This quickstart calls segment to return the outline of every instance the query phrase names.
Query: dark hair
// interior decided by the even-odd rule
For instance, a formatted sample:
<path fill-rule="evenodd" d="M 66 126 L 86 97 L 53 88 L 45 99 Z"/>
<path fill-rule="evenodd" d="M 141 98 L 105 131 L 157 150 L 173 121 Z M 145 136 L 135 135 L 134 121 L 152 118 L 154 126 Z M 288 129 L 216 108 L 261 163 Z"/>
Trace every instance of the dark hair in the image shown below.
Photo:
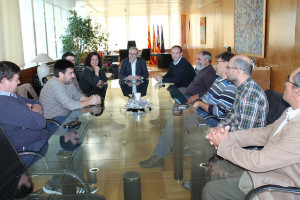
<path fill-rule="evenodd" d="M 200 54 L 202 53 L 202 57 L 205 59 L 208 59 L 210 64 L 212 61 L 212 57 L 210 52 L 206 51 L 201 51 L 197 53 Z"/>
<path fill-rule="evenodd" d="M 79 147 L 80 145 L 80 143 L 79 143 L 75 145 L 73 144 L 71 140 L 70 140 L 67 142 L 64 141 L 64 135 L 63 135 L 61 136 L 60 137 L 60 145 L 64 150 L 69 151 L 73 151 Z"/>
<path fill-rule="evenodd" d="M 18 66 L 14 63 L 7 61 L 1 61 L 0 64 L 0 80 L 1 82 L 3 78 L 5 78 L 9 80 L 13 77 L 14 74 L 18 74 L 20 77 L 21 71 L 21 70 L 19 66 Z"/>
<path fill-rule="evenodd" d="M 87 66 L 91 67 L 91 64 L 90 64 L 92 56 L 96 55 L 98 58 L 98 65 L 101 69 L 102 67 L 102 60 L 100 56 L 97 52 L 92 52 L 90 53 L 89 53 L 84 61 L 84 65 Z"/>
<path fill-rule="evenodd" d="M 216 59 L 220 58 L 221 59 L 223 60 L 221 61 L 227 62 L 225 61 L 229 62 L 230 60 L 234 55 L 233 53 L 229 52 L 225 52 L 221 53 L 217 55 L 216 54 Z"/>
<path fill-rule="evenodd" d="M 33 184 L 31 179 L 29 178 L 30 183 L 31 183 L 30 187 L 27 187 L 25 184 L 24 182 L 19 188 L 18 187 L 15 194 L 15 198 L 23 198 L 27 196 L 31 193 L 32 193 L 33 189 Z M 28 175 L 26 176 L 29 176 L 27 172 L 24 172 Z"/>
<path fill-rule="evenodd" d="M 176 47 L 180 49 L 180 53 L 182 53 L 182 47 L 178 45 L 174 45 L 171 49 L 176 48 Z"/>
<path fill-rule="evenodd" d="M 71 52 L 67 52 L 63 54 L 62 57 L 63 60 L 66 60 L 66 57 L 70 56 L 75 57 L 77 57 Z"/>
<path fill-rule="evenodd" d="M 73 68 L 73 69 L 75 68 L 73 63 L 67 60 L 59 59 L 61 60 L 57 60 L 54 65 L 54 75 L 55 77 L 59 77 L 59 72 L 63 72 L 61 73 L 65 74 L 67 68 Z"/>

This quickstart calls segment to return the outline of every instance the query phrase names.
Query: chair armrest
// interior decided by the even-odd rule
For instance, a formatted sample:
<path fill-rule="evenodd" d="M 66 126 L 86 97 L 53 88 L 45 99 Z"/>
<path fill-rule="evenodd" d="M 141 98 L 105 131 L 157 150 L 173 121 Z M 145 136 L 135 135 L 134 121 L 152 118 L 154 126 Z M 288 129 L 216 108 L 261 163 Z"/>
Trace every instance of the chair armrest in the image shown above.
<path fill-rule="evenodd" d="M 212 115 L 208 115 L 203 118 L 205 120 L 211 118 L 217 118 L 221 120 L 225 118 L 225 116 L 218 116 Z"/>
<path fill-rule="evenodd" d="M 54 124 L 59 127 L 60 127 L 61 124 L 55 120 L 51 119 L 46 119 L 46 122 L 49 122 Z"/>
<path fill-rule="evenodd" d="M 254 198 L 257 195 L 262 192 L 267 191 L 280 191 L 290 193 L 300 194 L 300 188 L 298 187 L 284 187 L 276 185 L 266 185 L 259 187 L 254 189 L 254 190 L 249 192 L 244 199 L 245 200 L 250 200 Z"/>
<path fill-rule="evenodd" d="M 27 155 L 38 156 L 42 161 L 43 159 L 43 161 L 45 165 L 46 169 L 49 169 L 49 167 L 46 161 L 42 155 L 40 153 L 32 151 L 23 151 L 25 152 L 21 152 L 17 153 L 20 155 L 18 156 L 23 156 Z"/>

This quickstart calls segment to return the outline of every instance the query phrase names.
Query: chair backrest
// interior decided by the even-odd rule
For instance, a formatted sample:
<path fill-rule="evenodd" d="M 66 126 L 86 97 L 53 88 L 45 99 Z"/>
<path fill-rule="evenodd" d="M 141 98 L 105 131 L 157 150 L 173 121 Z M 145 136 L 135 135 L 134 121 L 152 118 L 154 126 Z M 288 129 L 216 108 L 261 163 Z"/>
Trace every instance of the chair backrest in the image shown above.
<path fill-rule="evenodd" d="M 135 40 L 129 40 L 127 43 L 127 48 L 129 51 L 130 47 L 136 47 L 136 43 Z"/>
<path fill-rule="evenodd" d="M 129 51 L 126 49 L 120 49 L 119 52 L 119 60 L 121 61 L 127 58 L 128 58 Z"/>
<path fill-rule="evenodd" d="M 20 177 L 25 170 L 25 167 L 21 159 L 18 154 L 7 135 L 1 126 L 0 127 L 0 145 L 1 151 L 0 158 L 1 162 L 0 167 L 0 199 L 13 199 L 16 191 L 19 180 Z"/>
<path fill-rule="evenodd" d="M 269 105 L 269 112 L 267 116 L 267 124 L 271 124 L 277 120 L 282 114 L 290 105 L 285 101 L 283 99 L 283 94 L 280 93 L 272 90 L 266 90 L 265 93 L 267 97 Z"/>
<path fill-rule="evenodd" d="M 147 61 L 151 60 L 150 59 L 150 55 L 151 51 L 148 47 L 148 49 L 143 49 L 141 53 L 141 57 L 143 58 Z"/>

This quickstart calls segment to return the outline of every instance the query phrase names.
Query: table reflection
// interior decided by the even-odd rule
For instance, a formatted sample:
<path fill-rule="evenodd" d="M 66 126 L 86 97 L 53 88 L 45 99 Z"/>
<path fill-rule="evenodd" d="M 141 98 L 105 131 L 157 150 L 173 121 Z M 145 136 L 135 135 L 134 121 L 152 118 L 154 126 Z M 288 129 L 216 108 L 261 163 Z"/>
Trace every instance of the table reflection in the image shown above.
<path fill-rule="evenodd" d="M 132 82 L 134 81 L 121 81 L 121 79 L 119 83 L 123 94 L 123 95 L 131 98 L 136 92 L 141 93 L 141 97 L 146 96 L 147 92 L 147 89 L 149 84 L 149 80 L 139 80 Z"/>
<path fill-rule="evenodd" d="M 68 194 L 79 195 L 78 190 L 87 193 L 95 192 L 102 195 L 107 199 L 123 199 L 123 174 L 129 171 L 136 171 L 141 174 L 141 193 L 144 200 L 161 199 L 177 199 L 178 195 L 185 199 L 201 199 L 202 191 L 210 191 L 210 185 L 215 186 L 215 181 L 222 180 L 227 180 L 227 185 L 238 182 L 230 182 L 229 179 L 237 178 L 243 174 L 243 170 L 239 171 L 233 164 L 215 156 L 215 150 L 205 138 L 208 127 L 204 126 L 200 127 L 195 123 L 193 108 L 178 106 L 177 100 L 184 103 L 177 88 L 167 85 L 156 89 L 153 82 L 147 80 L 135 85 L 136 89 L 151 105 L 151 109 L 145 110 L 128 111 L 124 105 L 133 92 L 133 83 L 120 82 L 121 88 L 113 88 L 109 81 L 108 95 L 103 105 L 76 110 L 71 113 L 63 124 L 79 119 L 82 123 L 78 129 L 67 129 L 60 127 L 50 139 L 48 152 L 44 157 L 49 166 L 49 170 L 45 169 L 43 162 L 39 161 L 30 168 L 30 173 L 37 175 L 47 174 L 47 177 L 37 176 L 33 178 L 34 186 L 34 194 L 47 190 L 53 194 L 64 196 Z M 168 154 L 164 167 L 149 169 L 142 168 L 137 164 L 151 154 L 163 131 L 173 134 L 171 139 L 174 143 L 173 154 Z M 191 191 L 186 191 L 181 185 L 184 179 L 191 179 Z M 36 196 L 47 194 L 40 193 Z M 227 164 L 234 167 L 230 168 Z"/>

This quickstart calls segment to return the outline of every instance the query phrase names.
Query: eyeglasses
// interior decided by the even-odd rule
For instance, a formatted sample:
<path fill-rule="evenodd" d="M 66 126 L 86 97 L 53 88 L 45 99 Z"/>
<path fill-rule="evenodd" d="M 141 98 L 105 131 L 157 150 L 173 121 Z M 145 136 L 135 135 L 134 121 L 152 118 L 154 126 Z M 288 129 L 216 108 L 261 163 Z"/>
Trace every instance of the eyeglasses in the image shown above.
<path fill-rule="evenodd" d="M 295 84 L 295 83 L 290 81 L 289 78 L 290 80 L 290 76 L 289 76 L 285 79 L 285 83 L 290 83 L 297 87 L 300 87 L 299 85 Z"/>
<path fill-rule="evenodd" d="M 129 55 L 134 55 L 134 56 L 138 54 L 134 53 L 129 53 Z"/>
<path fill-rule="evenodd" d="M 235 67 L 228 67 L 227 65 L 226 69 L 229 70 L 230 68 L 234 69 L 238 69 Z"/>

